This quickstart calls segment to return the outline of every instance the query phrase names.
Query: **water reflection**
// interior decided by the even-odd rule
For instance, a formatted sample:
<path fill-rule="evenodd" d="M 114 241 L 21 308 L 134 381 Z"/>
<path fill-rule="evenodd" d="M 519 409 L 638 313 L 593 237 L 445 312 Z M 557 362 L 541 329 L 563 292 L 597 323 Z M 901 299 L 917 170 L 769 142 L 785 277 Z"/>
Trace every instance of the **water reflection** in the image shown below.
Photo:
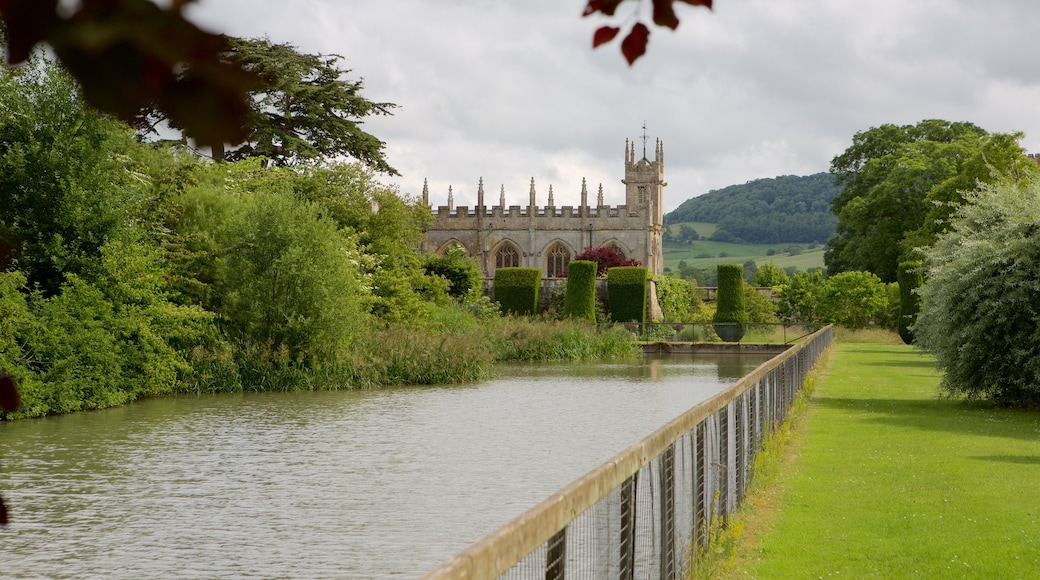
<path fill-rule="evenodd" d="M 622 450 L 763 361 L 660 356 L 623 362 L 503 367 L 503 377 L 477 385 L 376 391 L 222 395 L 154 400 L 107 411 L 0 424 L 0 488 L 11 505 L 12 525 L 0 531 L 0 555 L 4 577 L 208 578 L 235 577 L 381 578 L 419 575 Z"/>

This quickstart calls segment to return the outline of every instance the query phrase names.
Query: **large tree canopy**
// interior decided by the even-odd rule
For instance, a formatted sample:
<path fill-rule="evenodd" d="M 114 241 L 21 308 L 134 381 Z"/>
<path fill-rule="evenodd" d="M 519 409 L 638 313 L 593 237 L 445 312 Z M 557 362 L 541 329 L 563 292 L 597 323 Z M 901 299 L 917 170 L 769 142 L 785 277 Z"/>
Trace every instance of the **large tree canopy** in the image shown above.
<path fill-rule="evenodd" d="M 250 113 L 246 122 L 245 141 L 225 152 L 223 144 L 213 144 L 214 159 L 240 160 L 251 157 L 263 157 L 280 166 L 289 166 L 316 160 L 340 157 L 351 157 L 380 172 L 394 175 L 398 172 L 387 163 L 384 154 L 385 143 L 360 128 L 364 118 L 373 115 L 388 115 L 395 104 L 384 102 L 374 102 L 362 96 L 363 81 L 344 78 L 351 71 L 339 68 L 342 56 L 300 53 L 291 43 L 273 43 L 268 39 L 241 39 L 228 37 L 226 59 L 242 66 L 260 80 L 249 92 Z M 138 130 L 147 133 L 163 122 L 180 129 L 185 128 L 158 106 L 145 110 L 136 123 Z"/>
<path fill-rule="evenodd" d="M 895 282 L 898 262 L 913 258 L 914 249 L 932 244 L 956 206 L 963 202 L 963 193 L 1007 174 L 1025 175 L 1035 173 L 1037 168 L 1025 155 L 1018 142 L 1022 134 L 989 133 L 971 123 L 926 120 L 912 126 L 883 125 L 856 134 L 850 147 L 832 160 L 831 171 L 843 192 L 831 202 L 831 209 L 838 217 L 837 231 L 830 241 L 825 260 L 829 273 L 862 270 L 873 272 L 886 282 Z"/>

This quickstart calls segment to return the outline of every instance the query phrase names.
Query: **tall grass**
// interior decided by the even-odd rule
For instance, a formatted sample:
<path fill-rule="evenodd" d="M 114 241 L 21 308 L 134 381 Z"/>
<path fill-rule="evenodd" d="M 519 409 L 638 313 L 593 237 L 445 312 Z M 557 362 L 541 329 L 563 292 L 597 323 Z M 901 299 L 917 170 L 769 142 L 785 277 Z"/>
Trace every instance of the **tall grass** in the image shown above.
<path fill-rule="evenodd" d="M 558 361 L 629 356 L 638 352 L 630 334 L 619 326 L 598 330 L 596 324 L 587 321 L 575 320 L 546 321 L 510 317 L 502 319 L 489 327 L 488 345 L 497 361 Z"/>

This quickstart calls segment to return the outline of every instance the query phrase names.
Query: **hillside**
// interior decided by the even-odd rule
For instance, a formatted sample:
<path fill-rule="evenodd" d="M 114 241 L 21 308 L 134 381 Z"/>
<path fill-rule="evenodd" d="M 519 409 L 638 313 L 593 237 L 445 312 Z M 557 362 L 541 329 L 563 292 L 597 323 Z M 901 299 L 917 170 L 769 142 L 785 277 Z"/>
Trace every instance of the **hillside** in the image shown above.
<path fill-rule="evenodd" d="M 830 211 L 830 202 L 841 190 L 833 185 L 833 177 L 826 172 L 808 176 L 785 176 L 754 180 L 741 185 L 734 185 L 689 199 L 664 216 L 664 224 L 675 224 L 685 222 L 706 222 L 716 224 L 716 230 L 711 236 L 712 240 L 724 242 L 740 242 L 760 244 L 791 243 L 825 243 L 834 232 L 838 220 Z"/>

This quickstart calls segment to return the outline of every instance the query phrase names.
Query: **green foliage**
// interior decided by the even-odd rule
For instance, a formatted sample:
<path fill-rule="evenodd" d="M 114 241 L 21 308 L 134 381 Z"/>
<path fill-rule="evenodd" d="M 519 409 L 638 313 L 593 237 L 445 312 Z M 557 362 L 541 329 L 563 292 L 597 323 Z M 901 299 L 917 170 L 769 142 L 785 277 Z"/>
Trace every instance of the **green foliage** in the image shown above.
<path fill-rule="evenodd" d="M 424 256 L 423 268 L 428 275 L 441 277 L 448 281 L 448 295 L 457 300 L 464 301 L 473 301 L 480 297 L 483 277 L 479 267 L 475 260 L 468 256 L 463 248 L 459 246 L 452 246 L 443 256 L 431 255 Z"/>
<path fill-rule="evenodd" d="M 820 271 L 813 272 L 798 272 L 793 275 L 788 283 L 780 286 L 778 290 L 779 298 L 777 306 L 779 319 L 786 323 L 794 323 L 813 324 L 823 321 L 818 308 L 819 301 L 823 292 L 824 280 Z"/>
<path fill-rule="evenodd" d="M 833 177 L 824 172 L 806 177 L 782 176 L 771 179 L 760 179 L 710 192 L 689 199 L 664 216 L 664 222 L 669 225 L 684 222 L 706 222 L 717 224 L 718 230 L 709 235 L 711 239 L 722 242 L 741 240 L 748 243 L 823 242 L 833 235 L 837 220 L 829 211 L 829 204 L 841 190 L 835 186 Z M 680 229 L 680 242 L 689 243 L 699 238 L 685 239 Z"/>
<path fill-rule="evenodd" d="M 899 283 L 891 283 L 883 284 L 886 297 L 886 306 L 878 311 L 875 316 L 874 320 L 877 326 L 891 332 L 897 333 L 900 319 L 900 308 L 901 304 Z"/>
<path fill-rule="evenodd" d="M 564 317 L 590 320 L 596 322 L 596 282 L 598 266 L 596 262 L 590 261 L 574 260 L 569 263 L 565 298 L 562 313 Z"/>
<path fill-rule="evenodd" d="M 920 289 L 921 310 L 913 330 L 918 345 L 933 353 L 944 373 L 940 387 L 951 396 L 990 399 L 1006 405 L 1040 406 L 1040 334 L 1036 331 L 1040 315 L 1040 186 L 1033 183 L 1004 182 L 988 185 L 969 195 L 950 223 L 949 231 L 941 235 L 935 245 L 924 252 L 926 268 L 925 283 Z"/>
<path fill-rule="evenodd" d="M 854 329 L 863 328 L 867 323 L 887 306 L 887 292 L 879 277 L 870 272 L 854 271 L 837 274 L 827 279 L 819 296 L 818 311 L 824 321 Z"/>
<path fill-rule="evenodd" d="M 566 320 L 543 322 L 506 316 L 492 325 L 485 340 L 499 361 L 574 360 L 631 356 L 638 353 L 629 333 L 619 326 L 612 326 L 600 331 L 592 322 L 581 320 Z"/>
<path fill-rule="evenodd" d="M 754 282 L 758 267 L 756 262 L 750 258 L 742 264 L 743 276 L 745 280 L 748 284 L 752 284 Z"/>
<path fill-rule="evenodd" d="M 148 197 L 147 176 L 142 175 L 129 154 L 136 146 L 128 129 L 88 108 L 79 97 L 78 87 L 63 71 L 41 59 L 19 69 L 0 68 L 0 176 L 0 233 L 13 248 L 21 270 L 27 275 L 29 285 L 51 296 L 58 292 L 69 273 L 91 280 L 100 270 L 100 248 L 103 242 L 126 228 L 128 222 L 144 220 Z"/>
<path fill-rule="evenodd" d="M 494 285 L 494 298 L 504 313 L 518 315 L 532 315 L 537 313 L 541 278 L 541 271 L 537 268 L 499 268 L 495 270 Z"/>
<path fill-rule="evenodd" d="M 749 321 L 745 303 L 745 283 L 743 277 L 743 268 L 738 264 L 721 264 L 717 267 L 718 279 L 718 287 L 716 305 L 716 311 L 712 321 L 716 323 L 715 331 L 725 341 L 739 341 L 744 332 L 744 325 Z"/>
<path fill-rule="evenodd" d="M 234 243 L 226 248 L 217 286 L 222 296 L 220 310 L 231 336 L 255 344 L 267 345 L 274 353 L 285 348 L 289 361 L 309 363 L 308 359 L 331 360 L 357 335 L 361 320 L 361 289 L 356 266 L 360 256 L 354 241 L 330 219 L 321 217 L 316 206 L 283 196 L 256 194 L 248 199 L 230 226 L 230 235 Z"/>
<path fill-rule="evenodd" d="M 747 315 L 747 321 L 750 323 L 773 323 L 777 322 L 777 309 L 776 305 L 770 297 L 758 291 L 756 287 L 746 284 L 744 286 L 744 296 L 745 308 Z"/>
<path fill-rule="evenodd" d="M 616 322 L 645 322 L 647 299 L 647 280 L 649 276 L 648 268 L 635 266 L 622 266 L 608 269 L 607 280 L 608 299 L 611 319 Z"/>
<path fill-rule="evenodd" d="M 764 287 L 777 288 L 789 282 L 789 277 L 785 271 L 777 266 L 771 258 L 768 263 L 758 267 L 754 278 L 753 285 L 759 287 Z"/>
<path fill-rule="evenodd" d="M 858 270 L 874 272 L 885 282 L 895 282 L 898 263 L 911 258 L 914 248 L 930 245 L 952 212 L 963 200 L 963 192 L 973 190 L 978 183 L 988 183 L 1005 174 L 1035 175 L 1037 166 L 1026 158 L 1018 142 L 1022 134 L 989 133 L 970 123 L 952 123 L 940 120 L 925 120 L 913 126 L 882 125 L 856 134 L 850 147 L 833 159 L 830 170 L 844 190 L 832 203 L 832 210 L 840 219 L 835 235 L 830 241 L 825 259 L 829 273 Z"/>
<path fill-rule="evenodd" d="M 663 322 L 689 322 L 693 320 L 695 314 L 699 312 L 702 304 L 696 281 L 686 280 L 676 275 L 669 276 L 657 276 L 655 280 L 658 302 L 663 314 Z"/>
<path fill-rule="evenodd" d="M 920 297 L 917 291 L 924 283 L 921 264 L 917 262 L 900 262 L 897 273 L 899 296 L 899 315 L 897 328 L 900 336 L 907 345 L 914 342 L 913 326 L 916 322 L 920 309 Z"/>

